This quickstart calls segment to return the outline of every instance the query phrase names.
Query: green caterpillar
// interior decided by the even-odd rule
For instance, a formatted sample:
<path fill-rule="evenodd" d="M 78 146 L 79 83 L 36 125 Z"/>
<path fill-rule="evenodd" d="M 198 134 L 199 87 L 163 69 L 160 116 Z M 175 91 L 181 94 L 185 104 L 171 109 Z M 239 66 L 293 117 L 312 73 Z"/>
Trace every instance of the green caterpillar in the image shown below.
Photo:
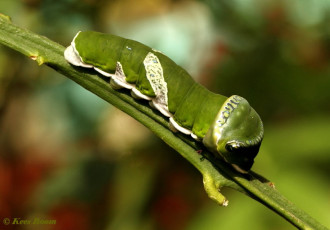
<path fill-rule="evenodd" d="M 263 125 L 259 116 L 244 98 L 235 95 L 228 98 L 211 92 L 193 80 L 189 74 L 165 55 L 138 42 L 112 35 L 89 31 L 77 33 L 71 44 L 65 51 L 64 55 L 67 61 L 73 65 L 88 68 L 93 68 L 104 76 L 111 77 L 110 84 L 114 89 L 125 88 L 130 89 L 133 97 L 137 99 L 144 99 L 149 101 L 150 106 L 158 110 L 165 116 L 169 117 L 170 127 L 173 132 L 179 131 L 185 134 L 190 135 L 196 140 L 202 141 L 205 146 L 212 152 L 221 157 L 238 171 L 246 174 L 252 166 L 263 138 Z"/>

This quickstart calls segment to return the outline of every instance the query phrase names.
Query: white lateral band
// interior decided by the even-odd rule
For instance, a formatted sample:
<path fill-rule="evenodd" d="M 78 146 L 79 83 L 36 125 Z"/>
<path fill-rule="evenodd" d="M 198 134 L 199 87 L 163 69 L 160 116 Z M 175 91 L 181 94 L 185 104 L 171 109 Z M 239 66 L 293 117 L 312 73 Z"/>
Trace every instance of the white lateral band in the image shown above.
<path fill-rule="evenodd" d="M 67 61 L 73 65 L 82 67 L 87 68 L 93 68 L 93 66 L 85 63 L 82 61 L 79 55 L 75 49 L 74 46 L 71 45 L 67 47 L 64 53 L 64 56 Z"/>
<path fill-rule="evenodd" d="M 181 126 L 176 122 L 175 121 L 172 116 L 169 120 L 170 122 L 174 127 L 176 129 L 182 133 L 188 135 L 190 135 L 192 133 L 191 130 L 185 128 Z"/>
<path fill-rule="evenodd" d="M 168 117 L 172 117 L 173 115 L 169 112 L 167 107 L 165 107 L 165 109 L 163 104 L 159 104 L 155 99 L 151 99 L 153 100 L 148 104 L 152 105 L 150 106 L 156 109 L 161 112 L 164 116 Z"/>
<path fill-rule="evenodd" d="M 141 99 L 148 100 L 148 101 L 152 100 L 152 98 L 148 96 L 143 94 L 138 90 L 136 88 L 132 88 L 131 93 L 132 96 L 137 99 Z"/>
<path fill-rule="evenodd" d="M 202 139 L 200 138 L 195 134 L 192 132 L 191 133 L 191 137 L 196 140 L 199 141 Z"/>
<path fill-rule="evenodd" d="M 103 75 L 107 77 L 112 77 L 113 75 L 113 74 L 106 72 L 96 67 L 94 67 L 95 70 Z"/>

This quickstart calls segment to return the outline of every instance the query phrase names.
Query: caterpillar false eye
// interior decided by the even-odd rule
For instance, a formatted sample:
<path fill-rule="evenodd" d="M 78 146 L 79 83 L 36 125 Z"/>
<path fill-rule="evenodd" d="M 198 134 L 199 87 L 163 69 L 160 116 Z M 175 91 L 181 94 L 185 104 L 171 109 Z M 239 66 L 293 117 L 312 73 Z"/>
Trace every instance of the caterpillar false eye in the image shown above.
<path fill-rule="evenodd" d="M 101 74 L 111 78 L 110 85 L 115 89 L 126 88 L 132 91 L 132 95 L 137 99 L 150 100 L 149 104 L 170 119 L 171 130 L 184 133 L 203 143 L 209 150 L 229 163 L 238 171 L 246 174 L 252 166 L 263 138 L 263 125 L 259 116 L 244 98 L 235 95 L 228 98 L 219 94 L 213 93 L 194 81 L 187 72 L 162 53 L 138 42 L 113 35 L 90 31 L 77 33 L 70 45 L 64 52 L 65 59 L 73 65 L 88 68 L 93 68 Z"/>

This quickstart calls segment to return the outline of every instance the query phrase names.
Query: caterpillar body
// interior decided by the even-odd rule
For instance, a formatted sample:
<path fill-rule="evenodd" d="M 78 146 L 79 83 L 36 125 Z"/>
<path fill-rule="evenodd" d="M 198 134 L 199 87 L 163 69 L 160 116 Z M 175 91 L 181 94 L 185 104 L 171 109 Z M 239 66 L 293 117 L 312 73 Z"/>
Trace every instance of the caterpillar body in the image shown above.
<path fill-rule="evenodd" d="M 64 52 L 65 59 L 73 65 L 88 68 L 93 68 L 103 75 L 111 78 L 110 84 L 114 89 L 125 88 L 131 90 L 131 94 L 134 98 L 148 100 L 151 107 L 158 110 L 165 116 L 169 118 L 170 128 L 173 132 L 179 132 L 189 135 L 196 140 L 202 141 L 206 148 L 229 163 L 238 171 L 246 174 L 250 169 L 259 150 L 263 136 L 263 125 L 259 116 L 244 98 L 234 95 L 228 98 L 219 94 L 213 93 L 194 81 L 187 72 L 162 53 L 138 42 L 113 35 L 90 31 L 77 32 L 70 46 Z"/>

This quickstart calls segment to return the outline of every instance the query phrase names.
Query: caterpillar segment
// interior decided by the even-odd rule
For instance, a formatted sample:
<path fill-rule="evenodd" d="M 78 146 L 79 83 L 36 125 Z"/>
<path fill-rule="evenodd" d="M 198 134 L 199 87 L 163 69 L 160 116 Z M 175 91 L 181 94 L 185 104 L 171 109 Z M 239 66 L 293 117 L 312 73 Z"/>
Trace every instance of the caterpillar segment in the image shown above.
<path fill-rule="evenodd" d="M 138 42 L 111 35 L 88 31 L 78 33 L 64 53 L 66 60 L 73 65 L 88 68 L 93 68 L 102 75 L 111 78 L 110 85 L 115 89 L 125 88 L 131 90 L 132 98 L 148 100 L 151 107 L 157 110 L 169 119 L 170 129 L 174 132 L 180 132 L 202 142 L 214 154 L 232 165 L 234 169 L 242 173 L 247 173 L 252 166 L 263 138 L 263 125 L 259 116 L 244 98 L 235 95 L 228 98 L 219 94 L 212 93 L 202 86 L 195 82 L 187 72 L 162 53 L 154 50 Z"/>

